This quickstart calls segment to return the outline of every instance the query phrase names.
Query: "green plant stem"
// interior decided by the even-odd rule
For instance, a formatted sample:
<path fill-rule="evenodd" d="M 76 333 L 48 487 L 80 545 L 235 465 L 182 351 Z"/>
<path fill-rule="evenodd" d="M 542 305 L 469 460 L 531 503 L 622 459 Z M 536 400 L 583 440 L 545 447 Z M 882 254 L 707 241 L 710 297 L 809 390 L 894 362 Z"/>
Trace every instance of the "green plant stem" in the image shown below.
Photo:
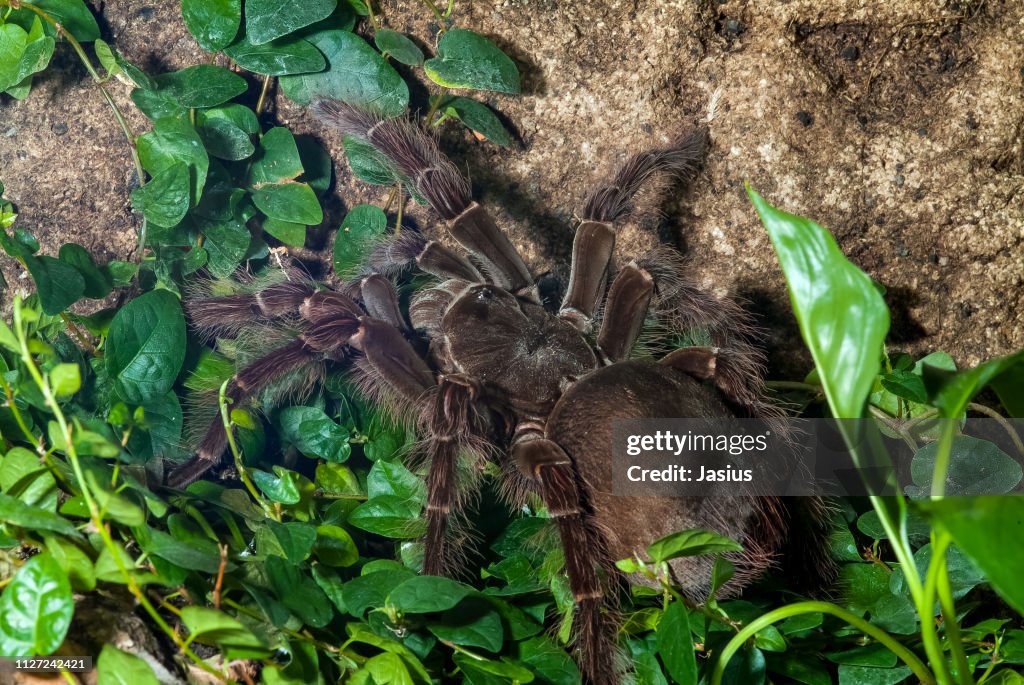
<path fill-rule="evenodd" d="M 721 685 L 724 672 L 730 658 L 742 647 L 744 643 L 766 627 L 786 618 L 809 613 L 822 613 L 834 616 L 848 623 L 885 646 L 910 668 L 920 681 L 926 685 L 936 685 L 936 680 L 927 667 L 916 655 L 886 632 L 854 614 L 832 603 L 817 601 L 806 601 L 785 606 L 763 615 L 747 625 L 727 643 L 716 663 L 711 678 L 712 685 Z"/>
<path fill-rule="evenodd" d="M 189 659 L 202 669 L 224 682 L 233 682 L 197 656 L 163 618 L 148 599 L 132 574 L 122 561 L 119 549 L 103 520 L 96 502 L 86 482 L 70 427 L 50 385 L 39 369 L 28 347 L 28 339 L 22 322 L 20 298 L 16 298 L 14 305 L 14 329 L 19 342 L 22 361 L 44 397 L 45 403 L 53 413 L 66 446 L 66 453 L 90 515 L 90 520 L 122 575 L 129 590 L 159 628 L 164 631 Z"/>
<path fill-rule="evenodd" d="M 226 394 L 226 388 L 230 379 L 221 385 L 219 393 L 219 404 L 220 412 L 229 447 L 234 459 L 235 466 L 244 485 L 255 501 L 259 504 L 266 514 L 275 520 L 280 521 L 280 515 L 257 491 L 242 460 L 241 454 L 234 436 Z"/>
<path fill-rule="evenodd" d="M 144 183 L 145 175 L 138 152 L 134 135 L 120 109 L 104 85 L 105 79 L 99 75 L 81 44 L 73 35 L 46 11 L 32 4 L 25 2 L 13 3 L 13 0 L 0 0 L 0 7 L 6 6 L 10 7 L 14 4 L 24 9 L 31 11 L 56 29 L 59 35 L 65 38 L 72 47 L 85 67 L 113 114 L 126 139 L 139 184 Z M 145 217 L 142 217 L 139 232 L 137 255 L 140 262 L 143 258 L 147 237 L 147 223 Z"/>
<path fill-rule="evenodd" d="M 937 588 L 947 638 L 957 671 L 957 679 L 960 685 L 974 685 L 973 675 L 964 649 L 954 601 L 948 575 L 948 566 L 944 563 L 940 567 Z"/>
<path fill-rule="evenodd" d="M 268 75 L 264 77 L 254 112 L 257 117 L 261 115 L 266 105 L 270 86 L 273 80 L 272 76 Z"/>
<path fill-rule="evenodd" d="M 447 94 L 447 88 L 441 86 L 439 93 L 432 99 L 430 108 L 424 118 L 425 125 L 430 126 L 433 118 Z"/>

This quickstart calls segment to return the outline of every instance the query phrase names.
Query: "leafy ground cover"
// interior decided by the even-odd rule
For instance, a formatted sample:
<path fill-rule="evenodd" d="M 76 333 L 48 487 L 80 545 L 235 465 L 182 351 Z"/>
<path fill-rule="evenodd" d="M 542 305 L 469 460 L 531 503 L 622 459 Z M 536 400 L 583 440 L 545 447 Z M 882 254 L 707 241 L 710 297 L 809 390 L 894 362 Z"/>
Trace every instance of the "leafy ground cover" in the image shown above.
<path fill-rule="evenodd" d="M 31 82 L 58 48 L 77 52 L 123 129 L 141 184 L 130 197 L 139 217 L 139 244 L 134 260 L 97 264 L 83 247 L 67 243 L 53 257 L 17 224 L 15 208 L 0 199 L 0 247 L 31 274 L 36 292 L 28 297 L 8 287 L 14 318 L 0 326 L 0 435 L 0 654 L 56 654 L 70 636 L 84 597 L 122 592 L 192 675 L 225 681 L 421 683 L 451 679 L 477 683 L 576 683 L 580 675 L 568 651 L 573 605 L 543 508 L 513 514 L 487 505 L 479 514 L 485 538 L 464 582 L 419 575 L 424 479 L 401 462 L 402 449 L 416 439 L 335 377 L 302 403 L 262 398 L 258 412 L 232 407 L 224 401 L 223 386 L 249 352 L 244 344 L 210 347 L 188 331 L 180 298 L 197 279 L 230 277 L 241 265 L 265 279 L 282 278 L 276 247 L 303 245 L 308 225 L 320 223 L 333 165 L 323 149 L 264 117 L 266 94 L 274 82 L 297 103 L 323 94 L 398 115 L 409 106 L 409 76 L 430 85 L 432 95 L 422 120 L 431 127 L 453 119 L 498 146 L 511 141 L 497 114 L 473 95 L 483 90 L 516 93 L 521 80 L 516 64 L 486 37 L 453 25 L 450 7 L 424 6 L 444 28 L 428 58 L 420 40 L 391 30 L 360 0 L 277 3 L 231 0 L 182 2 L 182 18 L 200 46 L 222 60 L 161 74 L 146 73 L 102 41 L 96 20 L 80 0 L 46 0 L 33 4 L 0 0 L 0 89 L 12 97 L 31 97 Z M 689 602 L 671 585 L 666 562 L 679 556 L 730 552 L 737 544 L 705 531 L 681 531 L 650 546 L 645 557 L 620 561 L 622 569 L 647 575 L 658 588 L 634 586 L 620 637 L 637 682 L 652 683 L 1020 683 L 1024 660 L 1022 499 L 1014 497 L 944 498 L 948 470 L 980 474 L 985 469 L 976 446 L 949 430 L 919 449 L 932 468 L 925 495 L 840 502 L 829 552 L 841 564 L 835 602 L 793 598 L 768 579 L 739 600 Z M 960 372 L 941 351 L 917 360 L 885 347 L 890 315 L 874 282 L 845 258 L 825 228 L 773 208 L 751 189 L 750 197 L 775 246 L 815 371 L 784 389 L 816 409 L 840 417 L 879 416 L 887 420 L 994 411 L 972 400 L 985 389 L 1004 415 L 1022 416 L 1024 357 L 1018 353 Z M 331 260 L 338 275 L 350 274 L 379 236 L 401 229 L 402 185 L 369 148 L 346 142 L 347 163 L 360 180 L 394 188 L 389 206 L 353 206 L 340 227 Z M 165 465 L 187 457 L 186 417 L 204 404 L 238 432 L 230 450 L 238 480 L 198 483 L 177 494 L 154 488 Z M 95 645 L 101 682 L 157 682 L 157 664 L 112 645 Z M 147 133 L 132 133 L 103 85 L 113 77 L 133 82 L 132 101 L 152 123 Z M 1020 473 L 1007 471 L 999 485 L 1006 493 L 1020 490 Z M 727 581 L 733 569 L 718 555 L 714 586 Z"/>

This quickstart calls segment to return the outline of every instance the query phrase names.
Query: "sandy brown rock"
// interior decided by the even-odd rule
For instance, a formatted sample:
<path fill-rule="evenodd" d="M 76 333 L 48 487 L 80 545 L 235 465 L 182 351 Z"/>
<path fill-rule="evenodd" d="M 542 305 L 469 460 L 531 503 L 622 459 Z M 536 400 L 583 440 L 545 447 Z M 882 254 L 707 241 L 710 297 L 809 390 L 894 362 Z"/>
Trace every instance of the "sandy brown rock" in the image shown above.
<path fill-rule="evenodd" d="M 573 216 L 594 179 L 630 150 L 667 141 L 689 122 L 705 116 L 707 104 L 718 93 L 707 164 L 690 189 L 678 196 L 660 227 L 662 236 L 678 242 L 692 258 L 695 279 L 717 292 L 745 295 L 769 331 L 774 375 L 791 377 L 807 370 L 776 259 L 742 189 L 747 180 L 773 203 L 829 226 L 848 255 L 888 289 L 895 345 L 918 353 L 945 348 L 964 366 L 1024 347 L 1024 99 L 1024 1 L 968 2 L 793 1 L 772 3 L 709 0 L 639 3 L 614 0 L 547 2 L 506 1 L 456 3 L 455 22 L 488 35 L 517 59 L 523 72 L 524 96 L 487 96 L 518 135 L 522 146 L 510 151 L 479 143 L 455 127 L 444 131 L 445 145 L 471 173 L 477 193 L 496 209 L 535 271 L 565 275 Z M 0 175 L 21 212 L 22 225 L 34 230 L 51 254 L 63 241 L 76 240 L 105 258 L 129 258 L 136 238 L 127 194 L 135 181 L 123 140 L 101 99 L 67 50 L 60 47 L 56 64 L 25 103 L 0 102 Z M 181 25 L 176 1 L 105 3 L 102 14 L 105 37 L 146 69 L 172 69 L 206 59 Z M 360 201 L 383 202 L 387 190 L 353 184 L 343 164 L 327 222 L 309 246 L 323 248 L 346 207 Z M 389 27 L 410 32 L 430 47 L 438 27 L 421 2 L 383 2 L 381 9 Z M 286 124 L 322 137 L 337 161 L 341 159 L 340 141 L 281 98 L 275 113 Z M 619 243 L 625 256 L 653 245 L 656 232 L 649 223 L 626 228 Z M 145 122 L 131 107 L 126 85 L 112 86 L 137 132 Z M 430 218 L 410 205 L 412 220 L 429 226 Z M 5 262 L 4 275 L 17 284 L 20 270 Z M 426 88 L 413 87 L 415 106 L 425 103 Z"/>

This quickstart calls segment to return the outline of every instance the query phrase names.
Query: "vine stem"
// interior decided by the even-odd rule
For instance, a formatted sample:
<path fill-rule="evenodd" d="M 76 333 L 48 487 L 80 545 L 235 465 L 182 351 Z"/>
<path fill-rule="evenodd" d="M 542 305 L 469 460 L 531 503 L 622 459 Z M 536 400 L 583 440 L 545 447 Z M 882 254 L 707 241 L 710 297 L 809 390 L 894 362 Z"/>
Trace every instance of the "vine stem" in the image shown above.
<path fill-rule="evenodd" d="M 807 601 L 792 604 L 772 611 L 752 621 L 727 643 L 714 667 L 711 681 L 712 685 L 722 685 L 722 679 L 729 660 L 746 642 L 764 628 L 786 618 L 811 613 L 822 613 L 834 616 L 846 622 L 884 645 L 901 659 L 925 685 L 936 685 L 936 680 L 925 664 L 911 651 L 883 630 L 869 623 L 862 618 L 832 603 L 819 601 Z"/>
<path fill-rule="evenodd" d="M 230 450 L 233 456 L 234 462 L 240 478 L 251 496 L 259 504 L 266 514 L 275 520 L 280 521 L 280 515 L 257 491 L 242 460 L 242 457 L 233 433 L 228 400 L 226 394 L 226 389 L 230 379 L 221 384 L 218 398 L 221 417 Z"/>
<path fill-rule="evenodd" d="M 28 347 L 28 340 L 22 317 L 22 302 L 20 296 L 15 298 L 13 315 L 15 333 L 19 343 L 21 359 L 33 380 L 43 395 L 46 405 L 53 413 L 65 445 L 66 455 L 70 463 L 90 516 L 90 521 L 110 553 L 130 592 L 162 631 L 169 636 L 178 648 L 196 665 L 225 683 L 233 682 L 195 654 L 152 605 L 121 557 L 121 551 L 103 520 L 98 506 L 86 482 L 70 427 L 65 416 L 47 379 L 43 376 Z"/>
<path fill-rule="evenodd" d="M 56 29 L 59 35 L 70 44 L 85 67 L 113 114 L 126 139 L 139 185 L 144 184 L 145 174 L 138 152 L 134 136 L 122 112 L 109 92 L 104 86 L 105 79 L 99 75 L 80 42 L 59 22 L 46 11 L 30 3 L 13 0 L 0 0 L 0 7 L 21 8 L 31 11 Z M 137 254 L 139 261 L 143 259 L 147 237 L 147 221 L 142 215 L 138 236 Z"/>

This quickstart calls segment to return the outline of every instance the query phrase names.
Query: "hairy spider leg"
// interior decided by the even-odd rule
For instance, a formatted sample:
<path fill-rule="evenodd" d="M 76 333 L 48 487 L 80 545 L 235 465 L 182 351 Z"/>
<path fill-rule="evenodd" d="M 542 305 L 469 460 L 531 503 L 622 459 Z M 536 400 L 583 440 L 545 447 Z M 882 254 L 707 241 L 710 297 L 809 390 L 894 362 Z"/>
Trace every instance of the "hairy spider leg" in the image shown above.
<path fill-rule="evenodd" d="M 574 642 L 579 661 L 589 683 L 593 685 L 612 685 L 619 682 L 616 655 L 618 617 L 607 615 L 613 611 L 606 595 L 596 559 L 610 579 L 621 583 L 621 575 L 611 563 L 606 538 L 594 522 L 586 493 L 586 486 L 571 458 L 559 445 L 545 437 L 533 421 L 528 426 L 522 425 L 517 429 L 511 452 L 517 467 L 539 494 L 557 525 L 565 557 L 565 566 L 576 607 L 573 619 Z"/>
<path fill-rule="evenodd" d="M 632 262 L 617 273 L 609 289 L 597 339 L 597 350 L 606 363 L 614 363 L 628 358 L 633 347 L 642 332 L 654 290 L 654 283 L 650 274 Z"/>
<path fill-rule="evenodd" d="M 585 333 L 592 329 L 596 312 L 605 294 L 616 238 L 615 222 L 631 212 L 634 195 L 659 176 L 684 176 L 692 172 L 703 155 L 707 133 L 706 128 L 698 128 L 669 147 L 642 152 L 632 156 L 621 166 L 609 182 L 596 188 L 588 197 L 583 212 L 583 220 L 577 229 L 573 245 L 569 285 L 558 314 Z"/>
<path fill-rule="evenodd" d="M 185 308 L 193 327 L 206 339 L 236 336 L 243 327 L 253 324 L 253 320 L 268 321 L 296 315 L 303 302 L 316 291 L 312 284 L 302 281 L 289 281 L 270 286 L 257 292 L 216 297 L 204 296 L 186 298 Z"/>
<path fill-rule="evenodd" d="M 506 234 L 500 230 L 488 212 L 472 199 L 469 182 L 437 147 L 436 141 L 419 127 L 404 119 L 387 119 L 353 108 L 338 100 L 322 99 L 313 104 L 314 112 L 323 120 L 335 126 L 345 133 L 365 140 L 389 159 L 400 176 L 446 220 L 449 232 L 481 268 L 486 281 L 521 297 L 539 302 L 536 285 L 525 263 Z M 466 274 L 449 273 L 448 276 L 463 278 Z"/>

